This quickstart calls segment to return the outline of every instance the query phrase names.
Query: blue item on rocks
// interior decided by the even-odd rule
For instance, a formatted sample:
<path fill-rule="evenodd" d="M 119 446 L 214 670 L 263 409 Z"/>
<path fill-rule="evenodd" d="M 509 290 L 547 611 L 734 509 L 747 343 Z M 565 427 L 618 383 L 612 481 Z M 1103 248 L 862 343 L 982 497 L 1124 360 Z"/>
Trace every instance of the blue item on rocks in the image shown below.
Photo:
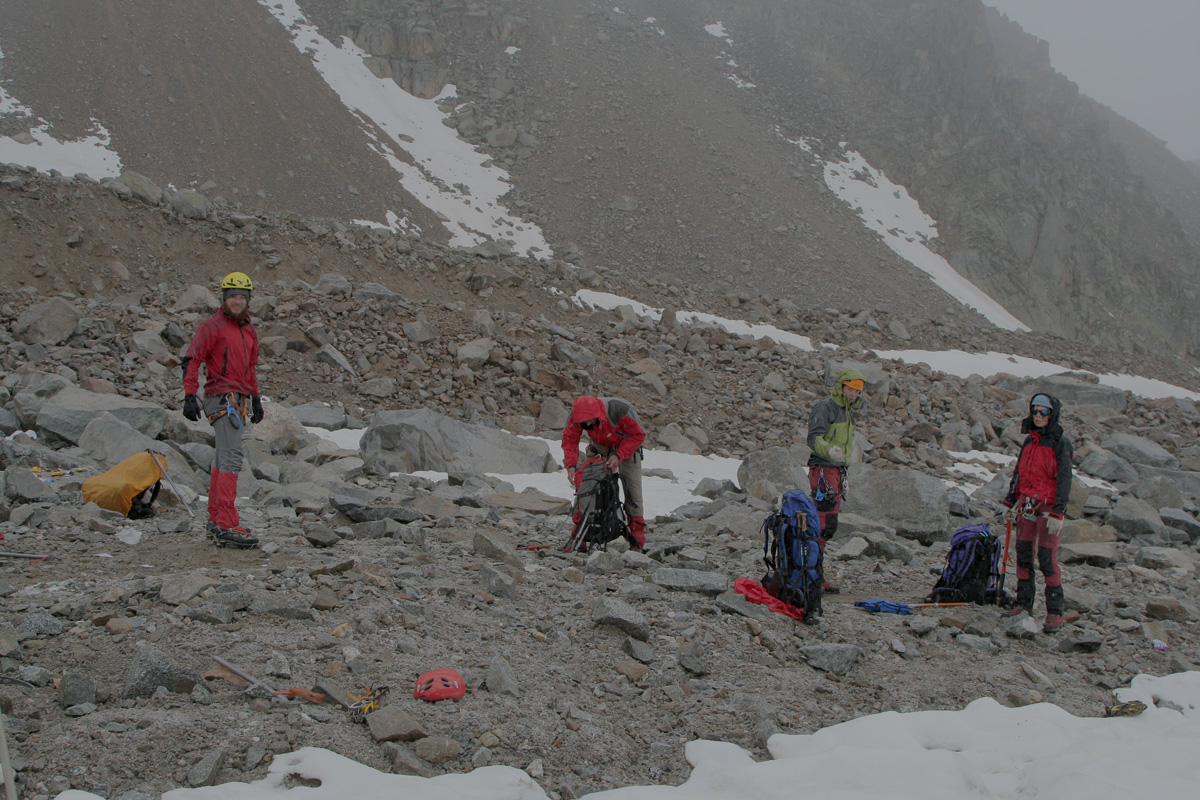
<path fill-rule="evenodd" d="M 876 613 L 893 613 L 903 615 L 911 614 L 913 610 L 909 605 L 883 599 L 870 599 L 855 602 L 855 606 Z"/>

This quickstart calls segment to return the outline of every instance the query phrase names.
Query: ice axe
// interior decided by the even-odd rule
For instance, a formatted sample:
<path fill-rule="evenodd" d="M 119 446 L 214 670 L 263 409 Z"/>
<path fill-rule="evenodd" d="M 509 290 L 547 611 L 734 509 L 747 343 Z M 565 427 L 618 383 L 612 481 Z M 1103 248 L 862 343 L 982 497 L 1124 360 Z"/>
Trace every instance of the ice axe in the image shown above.
<path fill-rule="evenodd" d="M 1006 514 L 1006 529 L 1005 542 L 1002 560 L 1001 571 L 998 584 L 997 598 L 1002 600 L 1005 596 L 1004 591 L 1004 587 L 1009 556 L 1009 549 L 1013 520 L 1011 515 Z"/>
<path fill-rule="evenodd" d="M 1014 518 L 1018 513 L 1027 514 L 1037 510 L 1037 497 L 1030 498 L 1027 497 L 1019 512 L 1015 506 L 1008 509 L 1005 515 L 1006 521 L 1006 532 L 1002 563 L 997 595 L 998 600 L 1007 604 L 1005 600 L 1004 587 L 1007 568 L 1009 560 L 1011 532 Z"/>

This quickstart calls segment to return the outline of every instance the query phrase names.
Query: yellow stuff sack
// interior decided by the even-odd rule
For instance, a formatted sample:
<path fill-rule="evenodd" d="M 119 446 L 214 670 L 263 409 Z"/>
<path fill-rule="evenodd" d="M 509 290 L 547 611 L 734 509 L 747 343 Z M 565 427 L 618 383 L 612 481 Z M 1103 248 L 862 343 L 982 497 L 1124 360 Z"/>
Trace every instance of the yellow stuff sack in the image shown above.
<path fill-rule="evenodd" d="M 103 473 L 92 477 L 84 482 L 82 491 L 85 502 L 92 502 L 103 508 L 121 513 L 127 517 L 135 518 L 153 516 L 154 512 L 150 507 L 159 492 L 161 479 L 167 475 L 167 464 L 165 456 L 146 451 L 129 457 Z M 148 500 L 139 497 L 148 490 L 152 490 Z"/>

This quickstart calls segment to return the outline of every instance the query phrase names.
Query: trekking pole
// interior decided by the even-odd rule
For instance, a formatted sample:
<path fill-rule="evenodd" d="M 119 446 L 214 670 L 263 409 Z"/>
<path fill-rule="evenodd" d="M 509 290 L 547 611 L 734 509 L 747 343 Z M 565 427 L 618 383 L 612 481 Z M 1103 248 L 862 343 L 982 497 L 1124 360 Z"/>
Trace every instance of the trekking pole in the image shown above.
<path fill-rule="evenodd" d="M 591 512 L 582 515 L 579 524 L 575 527 L 570 536 L 566 545 L 561 549 L 565 552 L 575 552 L 584 535 L 585 527 L 590 521 Z"/>
<path fill-rule="evenodd" d="M 171 477 L 166 466 L 166 458 L 164 454 L 148 450 L 147 452 L 151 454 L 163 475 L 180 501 L 184 506 L 190 517 L 196 517 L 190 506 Z M 159 465 L 158 457 L 162 457 L 163 463 Z"/>
<path fill-rule="evenodd" d="M 6 795 L 6 800 L 17 800 L 16 785 L 16 777 L 12 770 L 11 761 L 8 749 L 4 722 L 5 716 L 0 711 L 0 771 L 2 771 Z"/>

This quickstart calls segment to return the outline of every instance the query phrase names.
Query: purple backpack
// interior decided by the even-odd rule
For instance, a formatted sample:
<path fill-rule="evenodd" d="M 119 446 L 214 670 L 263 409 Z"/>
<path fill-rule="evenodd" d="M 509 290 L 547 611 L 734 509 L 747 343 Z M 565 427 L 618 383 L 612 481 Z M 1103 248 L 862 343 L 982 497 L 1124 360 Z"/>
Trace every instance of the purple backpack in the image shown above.
<path fill-rule="evenodd" d="M 961 527 L 953 534 L 946 567 L 925 602 L 964 602 L 980 604 L 997 604 L 999 600 L 999 589 L 1001 545 L 987 523 Z"/>

